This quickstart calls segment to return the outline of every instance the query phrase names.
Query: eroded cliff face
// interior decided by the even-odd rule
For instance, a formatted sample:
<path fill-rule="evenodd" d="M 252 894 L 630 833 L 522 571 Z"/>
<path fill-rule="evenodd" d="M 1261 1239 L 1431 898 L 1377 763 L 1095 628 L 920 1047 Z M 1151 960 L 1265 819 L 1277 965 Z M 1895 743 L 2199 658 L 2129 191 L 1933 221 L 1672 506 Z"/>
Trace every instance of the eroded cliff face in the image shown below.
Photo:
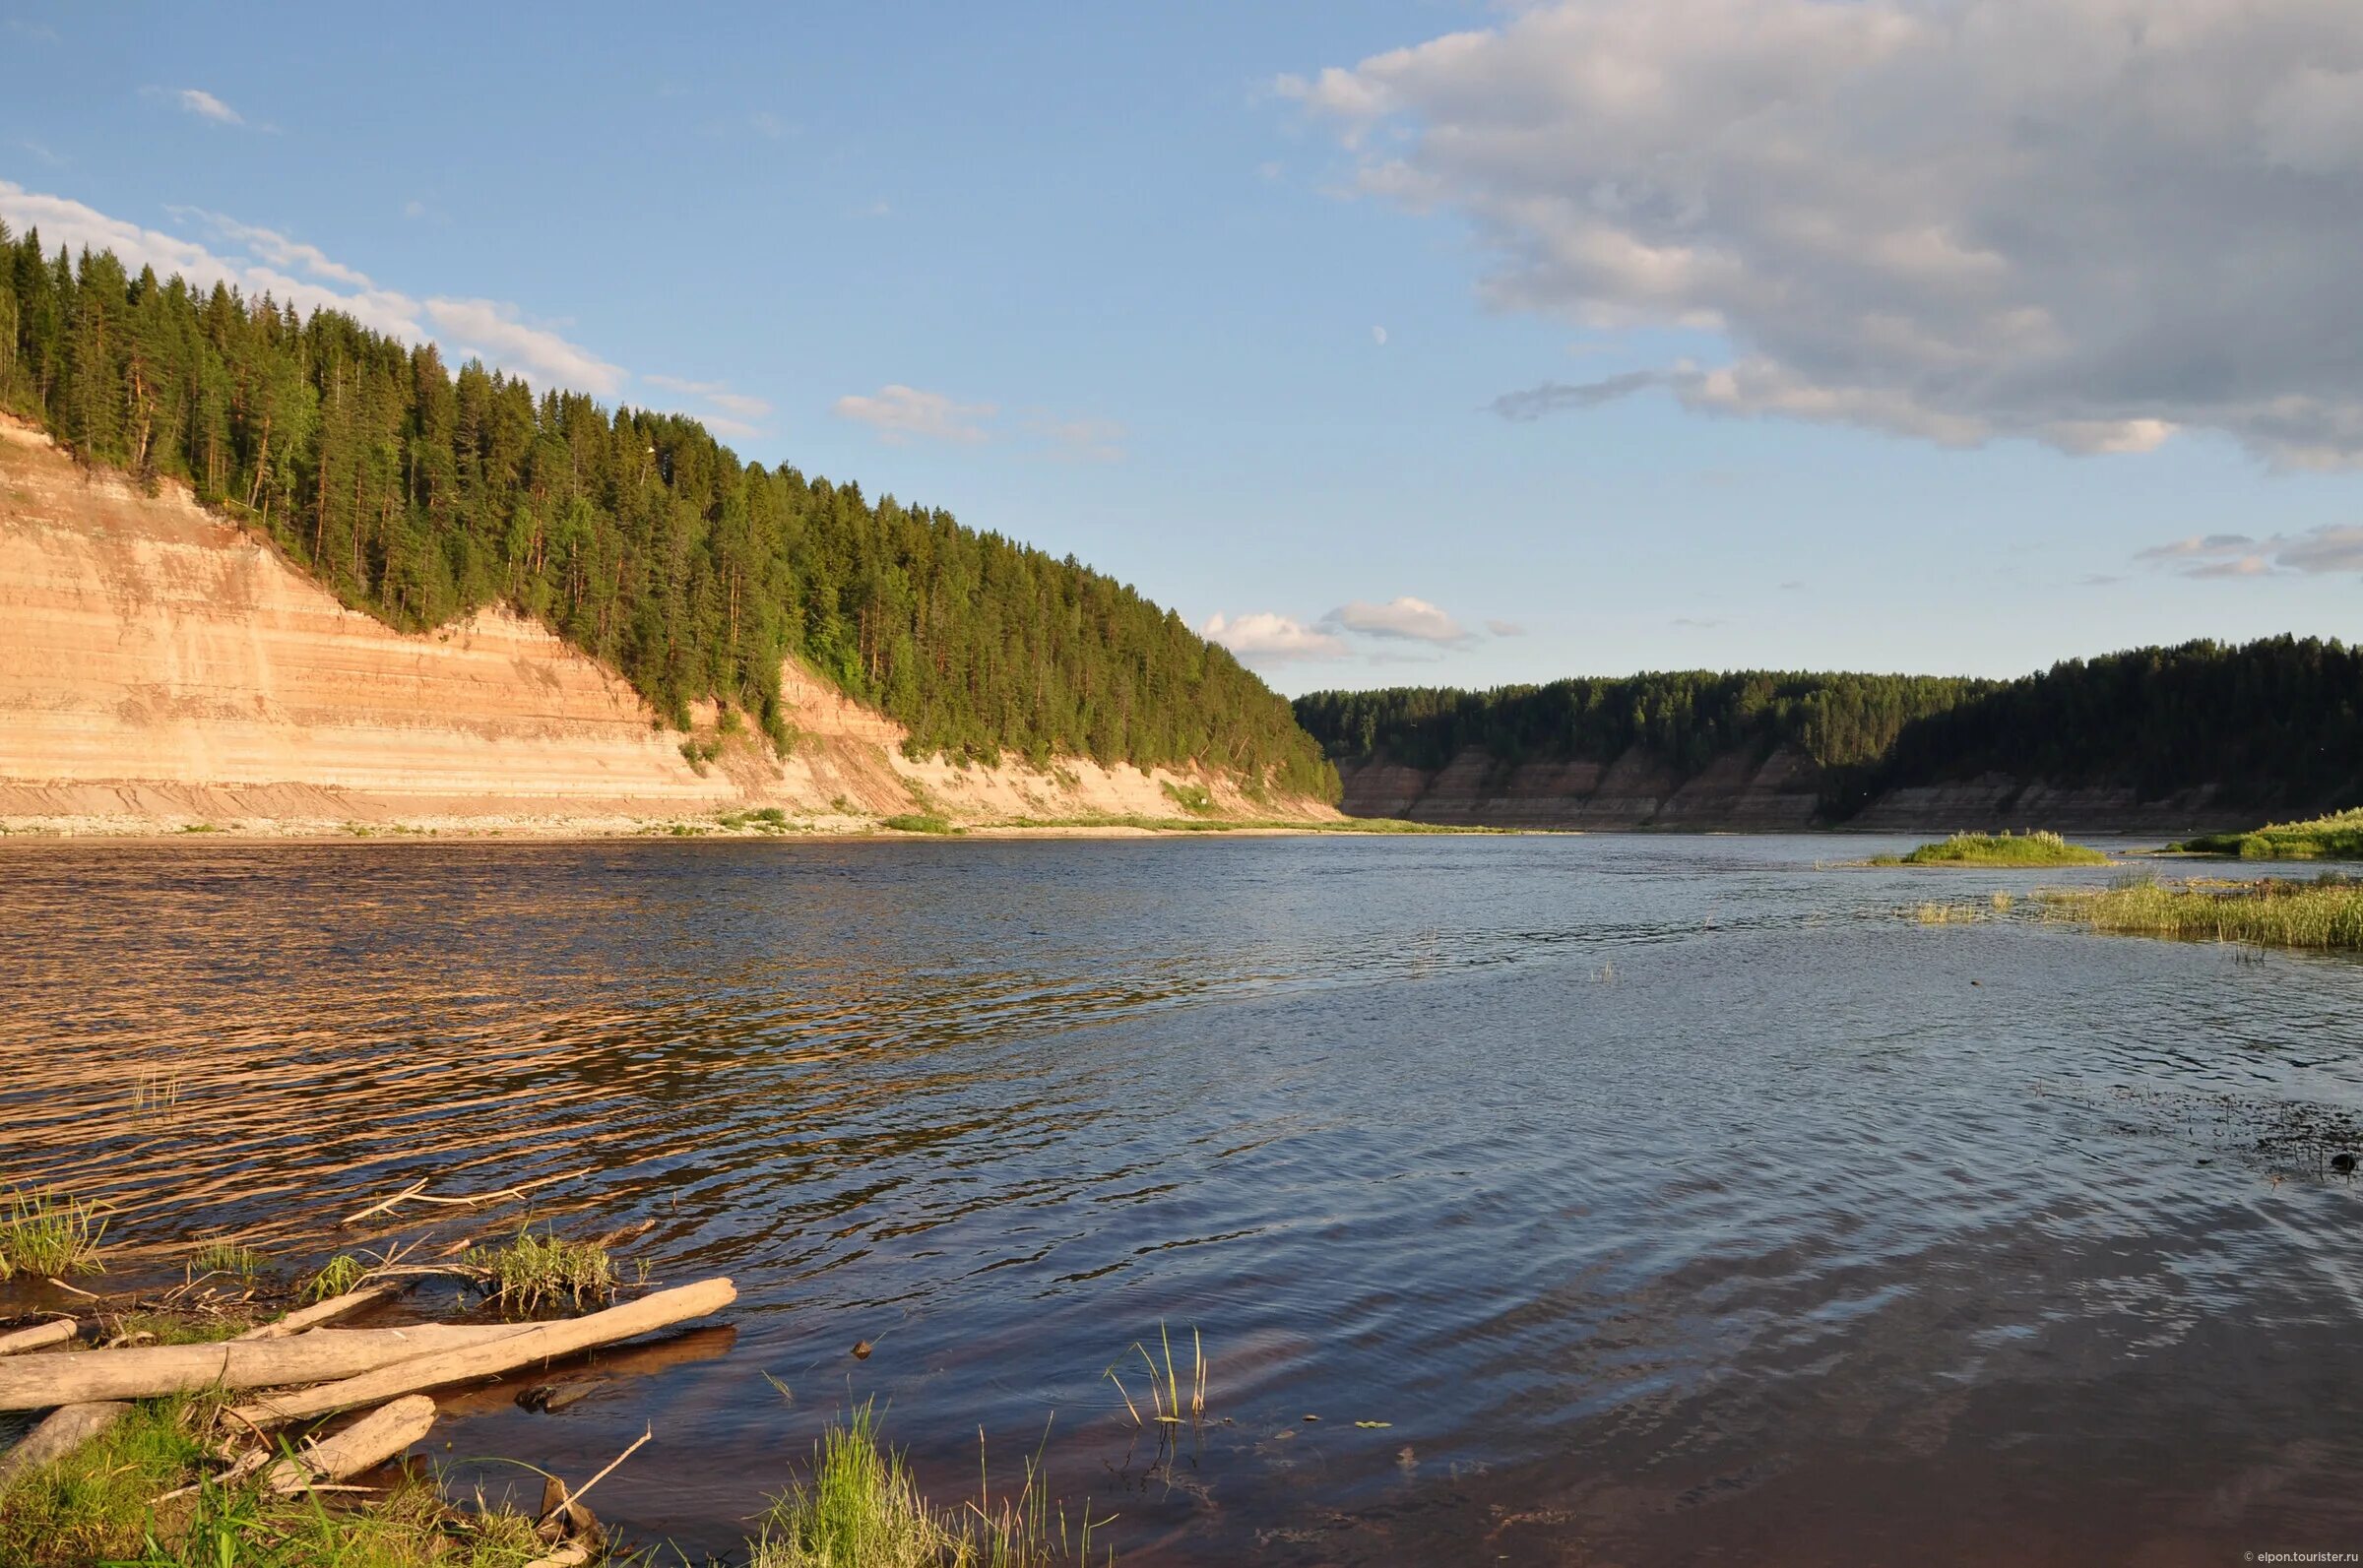
<path fill-rule="evenodd" d="M 1940 786 L 1901 788 L 1877 797 L 1843 821 L 1832 823 L 1821 814 L 1822 778 L 1811 758 L 1783 747 L 1759 761 L 1752 755 L 1725 755 L 1686 782 L 1661 760 L 1635 749 L 1605 766 L 1595 762 L 1531 762 L 1506 767 L 1481 750 L 1466 750 L 1440 770 L 1420 770 L 1380 759 L 1340 762 L 1344 811 L 1353 816 L 1392 816 L 1441 824 L 1561 829 L 1646 829 L 1777 832 L 1835 826 L 1858 831 L 1942 832 L 2015 829 L 2179 835 L 2254 824 L 2255 811 L 2218 807 L 2212 788 L 2147 801 L 2129 789 L 2067 787 L 1996 775 Z"/>
<path fill-rule="evenodd" d="M 1184 814 L 1162 784 L 1205 784 L 1220 804 L 1245 814 L 1330 815 L 1312 802 L 1246 803 L 1230 782 L 1062 761 L 1049 775 L 906 760 L 901 727 L 793 665 L 783 680 L 799 741 L 784 761 L 753 734 L 717 735 L 711 711 L 698 723 L 722 754 L 697 766 L 626 682 L 539 625 L 499 608 L 423 636 L 405 635 L 345 606 L 264 541 L 205 511 L 175 486 L 149 498 L 117 476 L 85 471 L 38 432 L 0 416 L 0 826 L 109 832 L 198 825 L 304 833 L 354 823 L 531 832 L 623 830 L 771 805 L 830 828 L 896 813 L 933 811 L 964 821 L 1114 814 L 1176 818 Z"/>

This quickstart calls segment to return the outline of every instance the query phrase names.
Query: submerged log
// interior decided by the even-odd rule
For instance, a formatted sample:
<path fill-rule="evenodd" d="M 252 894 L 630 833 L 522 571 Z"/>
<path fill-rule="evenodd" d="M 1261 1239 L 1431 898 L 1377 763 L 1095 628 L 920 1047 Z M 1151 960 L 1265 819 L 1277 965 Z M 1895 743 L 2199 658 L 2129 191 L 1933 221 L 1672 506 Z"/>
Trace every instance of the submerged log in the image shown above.
<path fill-rule="evenodd" d="M 316 1330 L 283 1339 L 103 1349 L 82 1353 L 0 1359 L 0 1411 L 37 1410 L 89 1402 L 149 1398 L 215 1388 L 243 1390 L 349 1378 L 403 1361 L 479 1347 L 530 1334 L 530 1327 L 517 1325 L 464 1326 L 421 1324 L 395 1329 Z"/>
<path fill-rule="evenodd" d="M 315 1485 L 336 1482 L 369 1470 L 396 1457 L 427 1434 L 437 1416 L 435 1402 L 424 1395 L 412 1395 L 389 1403 L 336 1434 L 280 1459 L 262 1474 L 264 1488 L 284 1494 L 303 1491 Z"/>
<path fill-rule="evenodd" d="M 0 1490 L 19 1476 L 63 1458 L 104 1432 L 132 1410 L 130 1404 L 112 1402 L 74 1404 L 60 1408 L 33 1427 L 17 1445 L 0 1456 Z"/>
<path fill-rule="evenodd" d="M 69 1342 L 75 1338 L 78 1331 L 76 1320 L 68 1317 L 0 1335 L 0 1356 L 36 1349 Z"/>
<path fill-rule="evenodd" d="M 494 1341 L 464 1345 L 311 1388 L 264 1397 L 232 1409 L 232 1415 L 260 1427 L 271 1427 L 451 1383 L 494 1376 L 632 1337 L 719 1310 L 736 1298 L 730 1280 L 718 1279 L 655 1292 L 639 1300 L 581 1317 L 525 1325 Z"/>

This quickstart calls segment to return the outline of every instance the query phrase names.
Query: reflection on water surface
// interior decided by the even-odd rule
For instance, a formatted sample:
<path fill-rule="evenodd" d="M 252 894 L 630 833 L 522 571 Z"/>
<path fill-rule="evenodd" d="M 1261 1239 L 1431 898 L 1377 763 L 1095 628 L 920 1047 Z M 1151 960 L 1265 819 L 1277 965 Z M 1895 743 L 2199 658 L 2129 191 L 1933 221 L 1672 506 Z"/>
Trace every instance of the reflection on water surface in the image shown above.
<path fill-rule="evenodd" d="M 1891 847 L 1826 839 L 1583 838 L 794 845 L 0 847 L 0 1181 L 60 1183 L 114 1198 L 133 1242 L 232 1225 L 290 1237 L 430 1173 L 443 1191 L 597 1168 L 536 1196 L 602 1228 L 643 1219 L 660 1279 L 728 1272 L 742 1290 L 733 1339 L 695 1342 L 550 1416 L 495 1402 L 441 1442 L 587 1474 L 653 1420 L 660 1439 L 601 1487 L 615 1523 L 698 1548 L 733 1542 L 834 1410 L 874 1393 L 930 1482 L 964 1495 L 981 1422 L 999 1470 L 1042 1437 L 1058 1490 L 1118 1514 L 1129 1562 L 2228 1561 L 2241 1549 L 2363 1548 L 2363 1190 L 2295 1159 L 2273 1130 L 2363 1110 L 2363 964 L 2092 936 L 2019 917 L 1930 929 L 1893 916 L 1904 903 L 2030 887 L 2029 873 L 1815 870 L 1814 860 Z M 1162 1320 L 1205 1332 L 1216 1422 L 1176 1461 L 1139 1446 L 1102 1368 Z"/>

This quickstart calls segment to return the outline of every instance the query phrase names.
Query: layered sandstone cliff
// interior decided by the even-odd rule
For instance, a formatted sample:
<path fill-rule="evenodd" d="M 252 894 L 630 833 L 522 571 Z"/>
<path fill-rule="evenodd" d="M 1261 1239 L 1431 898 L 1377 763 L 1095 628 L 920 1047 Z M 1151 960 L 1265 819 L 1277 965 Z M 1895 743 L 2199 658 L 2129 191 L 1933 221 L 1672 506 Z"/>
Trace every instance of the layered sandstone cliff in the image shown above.
<path fill-rule="evenodd" d="M 1997 775 L 1943 785 L 1894 789 L 1835 822 L 1823 810 L 1824 781 L 1810 757 L 1782 747 L 1765 757 L 1727 753 L 1688 779 L 1642 750 L 1628 751 L 1614 762 L 1537 761 L 1506 765 L 1477 749 L 1466 750 L 1438 770 L 1422 770 L 1377 758 L 1340 762 L 1346 813 L 1446 824 L 1511 828 L 1792 831 L 1833 826 L 1862 831 L 1942 832 L 2039 828 L 2070 832 L 2182 835 L 2253 824 L 2255 812 L 2218 806 L 2212 789 L 2194 790 L 2163 799 L 2143 799 L 2131 789 L 2072 787 Z"/>
<path fill-rule="evenodd" d="M 36 431 L 0 417 L 0 826 L 110 831 L 203 825 L 306 832 L 348 824 L 521 831 L 623 830 L 773 805 L 824 828 L 922 810 L 972 821 L 1087 815 L 1182 816 L 1164 784 L 1202 784 L 1234 810 L 1330 815 L 1323 806 L 1247 804 L 1226 779 L 1183 779 L 1068 760 L 1047 774 L 909 761 L 900 727 L 793 665 L 783 681 L 799 740 L 784 761 L 747 732 L 720 738 L 714 761 L 693 764 L 629 685 L 536 623 L 496 608 L 424 636 L 406 635 L 344 605 L 265 542 L 202 509 L 175 486 L 150 498 L 117 476 L 85 470 Z"/>

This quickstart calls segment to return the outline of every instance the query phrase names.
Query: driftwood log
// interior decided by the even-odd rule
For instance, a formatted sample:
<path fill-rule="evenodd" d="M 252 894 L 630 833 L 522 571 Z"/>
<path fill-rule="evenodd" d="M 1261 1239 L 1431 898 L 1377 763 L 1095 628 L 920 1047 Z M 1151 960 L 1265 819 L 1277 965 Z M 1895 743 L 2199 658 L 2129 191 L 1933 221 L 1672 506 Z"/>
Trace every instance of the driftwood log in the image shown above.
<path fill-rule="evenodd" d="M 332 1436 L 305 1446 L 279 1460 L 263 1473 L 262 1483 L 266 1489 L 285 1494 L 297 1492 L 363 1473 L 396 1457 L 425 1436 L 436 1418 L 436 1403 L 425 1395 L 412 1395 L 389 1403 Z"/>
<path fill-rule="evenodd" d="M 144 1347 L 0 1359 L 0 1411 L 37 1410 L 82 1403 L 157 1397 L 215 1388 L 241 1390 L 345 1379 L 386 1366 L 531 1335 L 531 1325 L 462 1326 L 421 1324 L 395 1329 L 316 1330 L 283 1339 L 183 1346 Z"/>
<path fill-rule="evenodd" d="M 236 1337 L 242 1342 L 287 1338 L 308 1329 L 349 1316 L 372 1306 L 395 1299 L 405 1288 L 401 1284 L 387 1283 L 341 1294 L 290 1312 L 276 1321 L 261 1325 Z"/>
<path fill-rule="evenodd" d="M 0 1335 L 0 1356 L 42 1348 L 69 1342 L 75 1338 L 78 1331 L 76 1321 L 71 1318 L 61 1318 L 29 1328 Z"/>
<path fill-rule="evenodd" d="M 68 1405 L 57 1410 L 32 1429 L 20 1442 L 0 1456 L 0 1490 L 20 1475 L 54 1462 L 100 1435 L 131 1411 L 129 1404 L 110 1402 Z"/>
<path fill-rule="evenodd" d="M 653 1293 L 638 1300 L 577 1318 L 537 1323 L 509 1330 L 499 1339 L 458 1346 L 311 1387 L 263 1397 L 233 1409 L 233 1417 L 263 1429 L 449 1384 L 494 1376 L 632 1337 L 717 1311 L 736 1298 L 730 1280 L 716 1279 Z M 298 1344 L 327 1330 L 286 1344 Z"/>

